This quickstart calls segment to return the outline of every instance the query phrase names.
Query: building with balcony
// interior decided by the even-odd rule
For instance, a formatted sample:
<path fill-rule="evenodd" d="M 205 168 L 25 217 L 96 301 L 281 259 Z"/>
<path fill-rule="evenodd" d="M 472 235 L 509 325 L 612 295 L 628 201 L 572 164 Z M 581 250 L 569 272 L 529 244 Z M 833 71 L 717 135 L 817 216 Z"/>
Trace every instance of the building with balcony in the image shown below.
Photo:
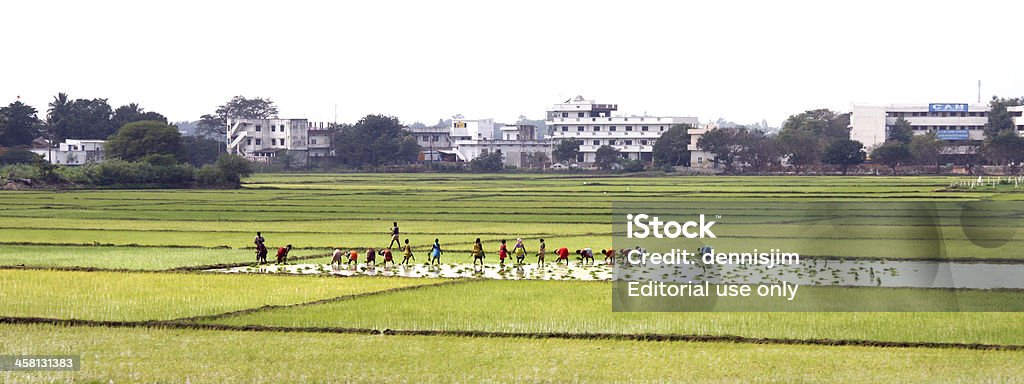
<path fill-rule="evenodd" d="M 884 143 L 888 132 L 901 117 L 909 122 L 915 134 L 923 134 L 929 131 L 935 131 L 940 140 L 966 142 L 985 140 L 984 127 L 988 120 L 988 114 L 991 108 L 988 104 L 944 103 L 933 103 L 929 104 L 913 104 L 877 106 L 871 105 L 853 105 L 851 120 L 851 139 L 862 142 L 868 149 Z M 1024 133 L 1024 106 L 1007 108 L 1013 118 L 1018 133 Z"/>
<path fill-rule="evenodd" d="M 298 164 L 305 164 L 311 158 L 319 158 L 333 155 L 330 127 L 328 124 L 310 122 L 305 119 L 288 119 L 271 118 L 267 119 L 229 119 L 227 131 L 227 151 L 255 162 L 269 162 L 274 158 L 287 153 Z"/>
<path fill-rule="evenodd" d="M 586 163 L 594 162 L 597 149 L 604 145 L 609 145 L 619 150 L 625 158 L 641 160 L 647 162 L 652 162 L 653 146 L 662 133 L 677 124 L 685 124 L 695 127 L 699 127 L 699 120 L 695 117 L 622 116 L 613 116 L 613 112 L 618 110 L 618 104 L 601 104 L 579 96 L 548 108 L 545 122 L 551 131 L 551 139 L 555 141 L 566 140 L 576 140 L 580 145 L 580 153 L 578 161 Z"/>
<path fill-rule="evenodd" d="M 420 151 L 419 161 L 457 161 L 457 153 L 453 150 L 452 127 L 442 126 L 436 126 L 432 127 L 414 127 L 406 128 L 416 139 L 421 151 Z"/>

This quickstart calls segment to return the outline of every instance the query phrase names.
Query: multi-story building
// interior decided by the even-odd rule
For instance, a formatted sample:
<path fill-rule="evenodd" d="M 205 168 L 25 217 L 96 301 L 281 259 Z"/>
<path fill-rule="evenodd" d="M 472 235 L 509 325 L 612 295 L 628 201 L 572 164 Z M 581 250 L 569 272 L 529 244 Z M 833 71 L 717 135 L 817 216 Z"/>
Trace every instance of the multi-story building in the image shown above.
<path fill-rule="evenodd" d="M 451 135 L 452 140 L 492 140 L 494 137 L 494 130 L 495 124 L 493 119 L 472 119 L 456 118 L 452 120 Z"/>
<path fill-rule="evenodd" d="M 88 140 L 66 139 L 64 143 L 60 143 L 57 148 L 37 148 L 31 149 L 31 152 L 42 155 L 44 159 L 52 164 L 67 165 L 82 165 L 92 163 L 101 163 L 104 159 L 104 148 L 105 140 Z"/>
<path fill-rule="evenodd" d="M 577 95 L 574 99 L 553 106 L 547 110 L 546 124 L 551 131 L 551 138 L 556 141 L 565 140 L 576 140 L 580 145 L 580 153 L 578 161 L 586 163 L 594 162 L 597 149 L 604 145 L 609 145 L 619 150 L 625 158 L 642 160 L 648 162 L 652 161 L 653 145 L 663 132 L 677 124 L 686 124 L 696 128 L 699 124 L 697 117 L 618 116 L 611 116 L 618 108 L 617 104 L 600 104 Z"/>
<path fill-rule="evenodd" d="M 984 127 L 988 120 L 988 114 L 991 108 L 988 104 L 944 103 L 933 103 L 929 104 L 913 104 L 874 106 L 870 105 L 853 105 L 851 120 L 851 139 L 859 141 L 869 148 L 882 144 L 886 140 L 888 132 L 901 117 L 908 121 L 916 134 L 923 134 L 929 131 L 935 131 L 940 140 L 957 141 L 979 141 L 984 139 Z M 1007 108 L 1013 117 L 1018 133 L 1024 133 L 1024 106 Z"/>
<path fill-rule="evenodd" d="M 268 162 L 272 159 L 286 152 L 296 163 L 301 164 L 305 163 L 309 157 L 323 157 L 332 155 L 329 126 L 323 123 L 314 123 L 304 119 L 287 119 L 272 118 L 268 119 L 232 119 L 228 120 L 227 139 L 227 151 L 257 162 Z"/>
<path fill-rule="evenodd" d="M 416 139 L 421 150 L 419 160 L 424 161 L 457 161 L 457 153 L 452 150 L 453 146 L 452 135 L 451 137 L 452 128 L 445 126 L 435 126 L 433 127 L 426 127 L 406 128 Z"/>

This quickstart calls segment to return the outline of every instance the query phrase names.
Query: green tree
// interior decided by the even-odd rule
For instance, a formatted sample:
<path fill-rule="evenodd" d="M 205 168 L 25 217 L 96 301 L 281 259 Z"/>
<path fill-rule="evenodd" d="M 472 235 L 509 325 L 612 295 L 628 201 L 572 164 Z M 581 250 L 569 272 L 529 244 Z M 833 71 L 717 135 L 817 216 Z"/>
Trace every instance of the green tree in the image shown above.
<path fill-rule="evenodd" d="M 981 152 L 984 158 L 993 164 L 1000 165 L 1024 161 L 1024 140 L 1012 130 L 1004 130 L 999 133 L 986 139 L 981 148 Z"/>
<path fill-rule="evenodd" d="M 714 155 L 714 163 L 724 165 L 726 173 L 734 171 L 737 164 L 736 160 L 742 149 L 742 145 L 738 138 L 739 134 L 739 129 L 735 128 L 717 128 L 709 131 L 700 137 L 697 144 L 699 148 Z"/>
<path fill-rule="evenodd" d="M 663 133 L 655 142 L 652 155 L 654 163 L 660 166 L 666 165 L 677 166 L 690 166 L 690 151 L 687 149 L 691 139 L 687 130 L 692 127 L 687 124 L 678 124 L 671 127 Z"/>
<path fill-rule="evenodd" d="M 503 156 L 501 152 L 493 152 L 480 155 L 470 161 L 469 166 L 471 171 L 483 173 L 488 172 L 497 172 L 504 169 L 503 160 Z"/>
<path fill-rule="evenodd" d="M 116 132 L 118 128 L 111 119 L 113 112 L 106 99 L 82 99 L 70 100 L 67 94 L 59 93 L 49 105 L 47 123 L 51 139 L 57 142 L 67 139 L 104 139 Z"/>
<path fill-rule="evenodd" d="M 222 149 L 222 144 L 216 140 L 211 139 L 201 136 L 182 136 L 182 146 L 184 150 L 184 161 L 196 167 L 200 167 L 204 165 L 214 163 L 218 158 Z"/>
<path fill-rule="evenodd" d="M 907 145 L 896 141 L 889 141 L 874 149 L 871 153 L 871 158 L 873 162 L 890 166 L 895 175 L 897 172 L 897 167 L 902 164 L 908 163 L 912 160 L 912 156 Z"/>
<path fill-rule="evenodd" d="M 418 143 L 414 148 L 410 140 L 415 140 L 399 121 L 395 117 L 380 115 L 367 115 L 354 125 L 342 125 L 336 134 L 333 141 L 337 161 L 343 164 L 355 167 L 365 165 L 379 165 L 393 163 L 404 163 L 414 160 L 418 154 L 419 150 Z"/>
<path fill-rule="evenodd" d="M 865 161 L 866 155 L 862 142 L 853 140 L 846 139 L 842 140 L 837 140 L 828 145 L 823 154 L 823 163 L 841 166 L 843 175 L 847 174 L 849 166 L 861 164 Z"/>
<path fill-rule="evenodd" d="M 41 129 L 42 125 L 37 116 L 37 112 L 35 108 L 23 103 L 19 100 L 12 103 L 7 106 L 0 109 L 0 146 L 22 146 L 31 144 L 33 140 L 42 133 Z"/>
<path fill-rule="evenodd" d="M 0 152 L 0 165 L 23 164 L 34 164 L 40 155 L 38 155 L 30 151 L 21 149 L 8 149 L 8 150 Z"/>
<path fill-rule="evenodd" d="M 911 140 L 909 145 L 909 149 L 913 158 L 913 163 L 920 165 L 938 165 L 939 159 L 939 155 L 942 144 L 938 139 L 935 132 L 927 132 L 926 134 L 914 136 Z"/>
<path fill-rule="evenodd" d="M 552 152 L 555 161 L 563 162 L 561 161 L 573 162 L 577 160 L 579 153 L 579 143 L 574 140 L 561 140 L 555 147 Z"/>
<path fill-rule="evenodd" d="M 415 162 L 419 159 L 419 155 L 421 151 L 421 148 L 418 142 L 414 136 L 410 134 L 406 134 L 400 139 L 398 152 L 393 157 L 394 162 L 407 163 L 411 163 Z"/>
<path fill-rule="evenodd" d="M 740 146 L 736 158 L 739 163 L 748 166 L 758 172 L 764 172 L 770 165 L 777 164 L 779 160 L 779 154 L 776 141 L 771 137 L 759 130 L 754 130 L 745 128 L 741 128 L 737 133 L 736 139 Z"/>
<path fill-rule="evenodd" d="M 206 136 L 223 137 L 226 133 L 227 119 L 243 118 L 250 119 L 264 119 L 278 116 L 278 110 L 274 102 L 270 98 L 265 99 L 259 97 L 248 99 L 244 96 L 240 95 L 234 97 L 223 105 L 218 106 L 214 113 L 202 115 L 197 126 L 197 133 Z"/>
<path fill-rule="evenodd" d="M 528 156 L 531 166 L 531 168 L 536 167 L 542 168 L 546 167 L 550 160 L 549 156 L 545 152 L 541 151 L 533 151 Z"/>
<path fill-rule="evenodd" d="M 127 124 L 110 137 L 105 145 L 106 156 L 127 161 L 136 161 L 151 155 L 169 155 L 180 161 L 185 159 L 181 136 L 176 127 L 157 121 L 141 121 Z"/>
<path fill-rule="evenodd" d="M 131 103 L 120 107 L 114 110 L 111 120 L 114 127 L 119 128 L 129 123 L 139 121 L 159 121 L 163 123 L 168 123 L 167 119 L 161 114 L 154 112 L 146 112 L 142 107 L 135 103 Z"/>
<path fill-rule="evenodd" d="M 777 137 L 778 147 L 782 155 L 787 157 L 789 163 L 799 167 L 819 164 L 825 147 L 837 140 L 849 139 L 849 131 L 850 117 L 848 113 L 842 114 L 826 109 L 817 109 L 790 116 L 784 123 L 782 129 Z"/>
<path fill-rule="evenodd" d="M 909 121 L 900 116 L 889 129 L 887 133 L 887 140 L 894 140 L 905 144 L 909 144 L 914 136 L 913 129 Z"/>
<path fill-rule="evenodd" d="M 1001 132 L 1014 129 L 1014 124 L 1013 117 L 1010 113 L 1007 108 L 1011 106 L 1015 106 L 1024 105 L 1024 97 L 1020 98 L 1001 98 L 994 96 L 989 104 L 991 108 L 988 114 L 988 120 L 984 128 L 985 133 L 987 138 L 995 137 Z"/>
<path fill-rule="evenodd" d="M 608 145 L 603 145 L 598 148 L 595 154 L 595 163 L 600 169 L 607 170 L 612 169 L 622 161 L 622 157 L 619 150 Z"/>

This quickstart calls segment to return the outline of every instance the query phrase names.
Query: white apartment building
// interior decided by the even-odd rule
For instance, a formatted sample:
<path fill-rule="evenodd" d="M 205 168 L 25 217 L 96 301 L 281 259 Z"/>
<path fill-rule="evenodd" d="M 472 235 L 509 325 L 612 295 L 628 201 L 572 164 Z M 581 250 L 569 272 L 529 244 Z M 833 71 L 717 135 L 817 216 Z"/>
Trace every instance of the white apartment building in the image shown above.
<path fill-rule="evenodd" d="M 454 118 L 452 122 L 450 135 L 453 140 L 492 140 L 494 137 L 494 130 L 495 124 L 493 119 L 474 119 Z"/>
<path fill-rule="evenodd" d="M 297 163 L 304 163 L 310 157 L 321 157 L 333 155 L 329 126 L 323 123 L 312 123 L 305 119 L 287 119 L 271 118 L 269 119 L 232 119 L 228 120 L 227 139 L 227 151 L 257 162 L 268 162 L 281 153 L 287 151 Z"/>
<path fill-rule="evenodd" d="M 893 126 L 898 118 L 902 117 L 908 121 L 916 134 L 923 134 L 934 129 L 940 140 L 957 141 L 979 141 L 984 139 L 984 127 L 988 120 L 989 104 L 943 103 L 929 103 L 931 104 L 873 105 L 853 105 L 851 120 L 851 139 L 859 141 L 869 148 L 882 144 L 886 139 L 888 130 Z M 1014 117 L 1014 121 L 1018 132 L 1024 132 L 1024 106 L 1007 108 Z"/>
<path fill-rule="evenodd" d="M 551 131 L 551 138 L 556 142 L 562 140 L 576 140 L 580 145 L 580 153 L 578 161 L 586 163 L 594 162 L 597 149 L 604 145 L 609 145 L 621 151 L 624 157 L 652 162 L 653 145 L 663 132 L 676 124 L 688 124 L 693 127 L 700 126 L 697 117 L 618 116 L 613 116 L 612 112 L 617 111 L 617 104 L 600 104 L 577 95 L 576 98 L 554 105 L 547 111 L 546 124 Z"/>
<path fill-rule="evenodd" d="M 104 159 L 104 148 L 105 140 L 88 140 L 66 139 L 64 143 L 60 143 L 57 148 L 37 148 L 31 149 L 31 152 L 42 155 L 44 159 L 52 164 L 65 165 L 82 165 L 92 163 L 101 163 Z"/>

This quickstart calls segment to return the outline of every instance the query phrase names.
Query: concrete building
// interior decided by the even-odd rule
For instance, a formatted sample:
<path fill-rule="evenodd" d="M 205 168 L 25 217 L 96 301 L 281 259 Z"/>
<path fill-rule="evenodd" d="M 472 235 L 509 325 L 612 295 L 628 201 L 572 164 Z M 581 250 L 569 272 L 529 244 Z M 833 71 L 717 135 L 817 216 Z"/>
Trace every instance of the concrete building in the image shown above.
<path fill-rule="evenodd" d="M 989 104 L 943 103 L 933 103 L 929 104 L 912 104 L 876 106 L 872 105 L 853 105 L 851 120 L 851 139 L 861 141 L 868 149 L 884 143 L 888 132 L 900 117 L 908 121 L 916 134 L 923 134 L 934 129 L 941 140 L 954 141 L 980 141 L 984 139 L 984 127 L 987 122 L 990 109 Z M 1007 108 L 1012 113 L 1018 133 L 1024 133 L 1024 106 Z"/>
<path fill-rule="evenodd" d="M 64 143 L 60 143 L 57 148 L 34 148 L 29 151 L 41 155 L 52 164 L 65 165 L 82 165 L 92 163 L 101 163 L 104 159 L 104 148 L 105 140 L 88 140 L 66 139 Z"/>
<path fill-rule="evenodd" d="M 440 126 L 436 127 L 406 128 L 416 139 L 421 149 L 419 161 L 457 161 L 457 153 L 453 150 L 452 127 Z"/>
<path fill-rule="evenodd" d="M 523 168 L 542 168 L 550 163 L 552 148 L 552 141 L 531 139 L 523 140 L 514 139 L 510 140 L 455 140 L 455 147 L 461 161 L 471 161 L 479 156 L 497 152 L 503 154 L 503 163 L 508 166 Z M 541 152 L 547 160 L 543 164 L 539 162 L 536 155 Z"/>
<path fill-rule="evenodd" d="M 625 158 L 642 160 L 648 162 L 652 161 L 653 145 L 663 132 L 676 124 L 688 124 L 693 127 L 700 126 L 697 117 L 620 116 L 611 115 L 618 109 L 617 104 L 600 104 L 577 95 L 577 97 L 555 105 L 547 110 L 546 124 L 552 132 L 550 138 L 557 142 L 561 140 L 576 140 L 580 145 L 580 153 L 578 161 L 586 163 L 594 162 L 597 149 L 603 145 L 608 145 L 619 149 Z"/>
<path fill-rule="evenodd" d="M 321 122 L 317 123 L 310 122 L 305 119 L 286 119 L 272 118 L 270 119 L 232 119 L 228 120 L 227 139 L 227 151 L 257 162 L 267 162 L 287 152 L 297 164 L 304 164 L 312 157 L 324 157 L 333 155 L 329 125 Z"/>
<path fill-rule="evenodd" d="M 690 151 L 690 167 L 695 168 L 710 168 L 714 167 L 713 159 L 713 155 L 706 151 L 699 149 L 697 143 L 701 136 L 711 130 L 719 128 L 716 124 L 712 123 L 688 129 L 687 132 L 690 138 L 690 142 L 687 147 L 688 151 Z"/>
<path fill-rule="evenodd" d="M 452 140 L 491 140 L 494 138 L 495 124 L 493 119 L 472 119 L 457 118 L 453 119 L 450 133 Z"/>

